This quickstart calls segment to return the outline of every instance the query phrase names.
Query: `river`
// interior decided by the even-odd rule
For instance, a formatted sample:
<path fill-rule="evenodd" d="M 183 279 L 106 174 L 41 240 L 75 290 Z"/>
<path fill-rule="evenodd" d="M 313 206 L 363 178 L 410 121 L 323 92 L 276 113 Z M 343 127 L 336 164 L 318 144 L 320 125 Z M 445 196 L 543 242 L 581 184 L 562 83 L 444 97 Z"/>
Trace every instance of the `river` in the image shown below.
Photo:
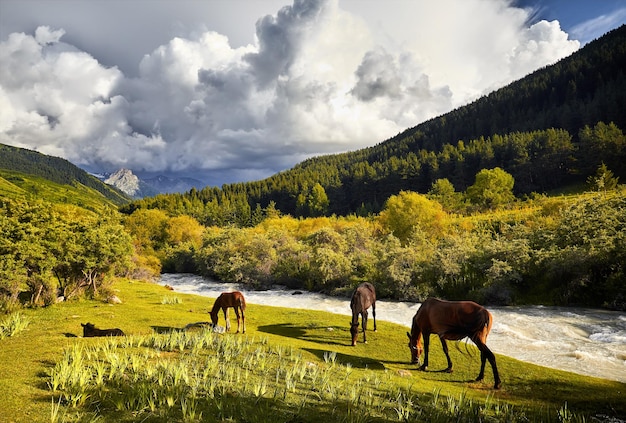
<path fill-rule="evenodd" d="M 544 366 L 626 383 L 626 313 L 594 309 L 535 306 L 518 307 L 488 307 L 494 317 L 494 323 L 487 344 L 496 353 Z M 320 294 L 304 292 L 294 301 L 293 290 L 277 288 L 265 291 L 251 291 L 240 285 L 221 283 L 190 274 L 163 274 L 159 284 L 171 286 L 175 291 L 215 298 L 223 291 L 240 290 L 246 297 L 247 303 L 319 310 L 340 314 L 351 315 L 348 299 L 325 296 Z M 391 322 L 410 327 L 412 318 L 419 307 L 420 303 L 386 301 L 379 300 L 376 304 L 377 319 Z"/>

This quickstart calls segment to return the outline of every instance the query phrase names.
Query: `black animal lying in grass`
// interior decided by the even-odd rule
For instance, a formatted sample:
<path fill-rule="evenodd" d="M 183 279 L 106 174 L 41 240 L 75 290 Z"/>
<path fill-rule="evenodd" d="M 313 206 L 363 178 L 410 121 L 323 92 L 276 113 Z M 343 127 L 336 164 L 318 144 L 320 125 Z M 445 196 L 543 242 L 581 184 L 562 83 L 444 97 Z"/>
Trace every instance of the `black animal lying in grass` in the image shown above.
<path fill-rule="evenodd" d="M 125 336 L 124 332 L 120 328 L 106 329 L 97 329 L 92 323 L 88 323 L 84 324 L 80 323 L 83 328 L 83 337 L 91 337 L 114 336 Z"/>

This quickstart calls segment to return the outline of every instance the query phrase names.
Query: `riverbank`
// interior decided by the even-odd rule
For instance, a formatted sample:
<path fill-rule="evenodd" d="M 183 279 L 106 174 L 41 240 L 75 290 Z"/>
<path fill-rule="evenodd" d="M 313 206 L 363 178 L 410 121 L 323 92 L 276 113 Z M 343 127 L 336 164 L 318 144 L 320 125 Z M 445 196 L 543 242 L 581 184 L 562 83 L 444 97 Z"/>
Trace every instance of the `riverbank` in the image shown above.
<path fill-rule="evenodd" d="M 454 348 L 450 350 L 455 367 L 455 373 L 420 372 L 410 363 L 404 326 L 381 320 L 377 332 L 368 335 L 368 344 L 359 343 L 355 348 L 350 346 L 347 322 L 344 315 L 299 309 L 267 306 L 249 303 L 246 316 L 247 333 L 243 335 L 228 334 L 218 335 L 296 350 L 306 362 L 323 364 L 325 353 L 335 353 L 337 362 L 360 378 L 389 380 L 388 395 L 408 388 L 417 401 L 431 400 L 435 392 L 441 399 L 450 398 L 456 405 L 461 397 L 476 404 L 497 403 L 501 407 L 512 407 L 525 412 L 527 416 L 545 416 L 542 421 L 557 421 L 556 414 L 566 403 L 569 411 L 595 416 L 599 414 L 626 418 L 626 384 L 554 370 L 526 363 L 498 354 L 497 359 L 503 382 L 503 388 L 494 392 L 491 371 L 487 369 L 485 381 L 481 383 L 472 382 L 478 371 L 479 361 L 475 351 L 470 348 L 470 353 Z M 130 281 L 119 281 L 114 286 L 123 304 L 111 305 L 93 301 L 80 301 L 64 303 L 40 310 L 23 310 L 23 315 L 31 321 L 25 331 L 0 342 L 0 422 L 50 422 L 53 401 L 58 402 L 59 395 L 53 395 L 49 387 L 51 369 L 64 357 L 64 351 L 79 346 L 87 348 L 107 341 L 96 338 L 83 338 L 80 323 L 91 322 L 100 328 L 119 327 L 131 337 L 147 337 L 158 331 L 180 329 L 193 322 L 206 321 L 212 304 L 207 298 L 168 290 L 156 284 Z M 430 366 L 434 370 L 445 367 L 445 359 L 434 343 Z M 62 403 L 59 413 L 69 422 L 80 411 Z M 173 353 L 157 353 L 149 357 L 179 357 Z M 107 414 L 104 421 L 110 421 L 115 415 Z M 131 414 L 123 421 L 134 421 Z M 184 362 L 186 351 L 179 358 Z M 167 301 L 175 297 L 180 301 Z"/>
<path fill-rule="evenodd" d="M 494 324 L 487 344 L 495 352 L 527 362 L 557 369 L 626 383 L 626 314 L 596 309 L 531 306 L 521 307 L 488 307 L 494 316 Z M 349 299 L 326 296 L 321 294 L 299 291 L 299 295 L 291 295 L 296 291 L 277 288 L 263 291 L 248 291 L 245 286 L 221 283 L 192 274 L 163 274 L 159 284 L 172 286 L 176 291 L 215 298 L 223 291 L 240 290 L 244 292 L 249 303 L 318 310 L 350 316 Z M 419 307 L 418 303 L 378 300 L 377 305 L 377 318 L 409 328 L 412 317 Z"/>

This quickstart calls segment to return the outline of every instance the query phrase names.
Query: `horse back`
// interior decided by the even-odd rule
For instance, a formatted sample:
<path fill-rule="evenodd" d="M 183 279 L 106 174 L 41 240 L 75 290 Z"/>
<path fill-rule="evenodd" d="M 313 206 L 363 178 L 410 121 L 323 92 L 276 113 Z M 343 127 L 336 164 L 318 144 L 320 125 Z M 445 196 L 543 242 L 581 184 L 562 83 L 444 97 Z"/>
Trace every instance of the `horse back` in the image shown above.
<path fill-rule="evenodd" d="M 434 333 L 441 335 L 450 340 L 459 340 L 466 337 L 472 338 L 476 336 L 485 340 L 491 328 L 492 322 L 492 317 L 488 310 L 476 303 L 471 301 L 446 301 L 433 298 L 428 298 L 421 306 L 414 318 L 414 323 L 418 325 L 423 332 Z"/>
<path fill-rule="evenodd" d="M 353 293 L 350 306 L 353 312 L 357 313 L 365 310 L 371 306 L 376 303 L 376 296 L 375 289 L 371 283 L 365 282 L 357 287 Z"/>

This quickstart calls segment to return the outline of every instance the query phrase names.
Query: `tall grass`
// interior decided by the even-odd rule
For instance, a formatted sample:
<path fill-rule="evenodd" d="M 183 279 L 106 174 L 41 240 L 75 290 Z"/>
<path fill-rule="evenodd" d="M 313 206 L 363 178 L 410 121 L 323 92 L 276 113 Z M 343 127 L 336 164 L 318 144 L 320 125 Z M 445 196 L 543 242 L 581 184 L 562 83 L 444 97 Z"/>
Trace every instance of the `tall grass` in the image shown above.
<path fill-rule="evenodd" d="M 269 344 L 267 339 L 216 334 L 209 329 L 197 331 L 173 331 L 169 333 L 106 339 L 97 344 L 78 343 L 65 350 L 64 355 L 50 371 L 49 385 L 53 398 L 60 398 L 53 410 L 52 421 L 58 420 L 61 405 L 66 412 L 73 411 L 90 419 L 194 422 L 209 417 L 219 420 L 256 422 L 318 421 L 322 420 L 348 422 L 429 421 L 434 422 L 463 421 L 532 421 L 533 417 L 512 406 L 503 405 L 489 397 L 483 402 L 471 400 L 464 395 L 442 398 L 437 391 L 430 396 L 416 393 L 394 372 L 354 371 L 352 365 L 339 363 L 335 352 L 325 352 L 323 361 L 313 362 L 305 360 L 300 351 L 290 347 Z M 578 417 L 567 411 L 567 421 L 578 421 Z M 563 417 L 562 413 L 551 417 L 555 421 Z"/>
<path fill-rule="evenodd" d="M 164 296 L 161 301 L 161 304 L 166 305 L 171 305 L 180 304 L 183 302 L 182 301 L 179 297 L 175 296 Z"/>
<path fill-rule="evenodd" d="M 29 319 L 18 312 L 12 314 L 0 322 L 0 340 L 8 337 L 13 336 L 27 328 L 30 322 Z"/>

